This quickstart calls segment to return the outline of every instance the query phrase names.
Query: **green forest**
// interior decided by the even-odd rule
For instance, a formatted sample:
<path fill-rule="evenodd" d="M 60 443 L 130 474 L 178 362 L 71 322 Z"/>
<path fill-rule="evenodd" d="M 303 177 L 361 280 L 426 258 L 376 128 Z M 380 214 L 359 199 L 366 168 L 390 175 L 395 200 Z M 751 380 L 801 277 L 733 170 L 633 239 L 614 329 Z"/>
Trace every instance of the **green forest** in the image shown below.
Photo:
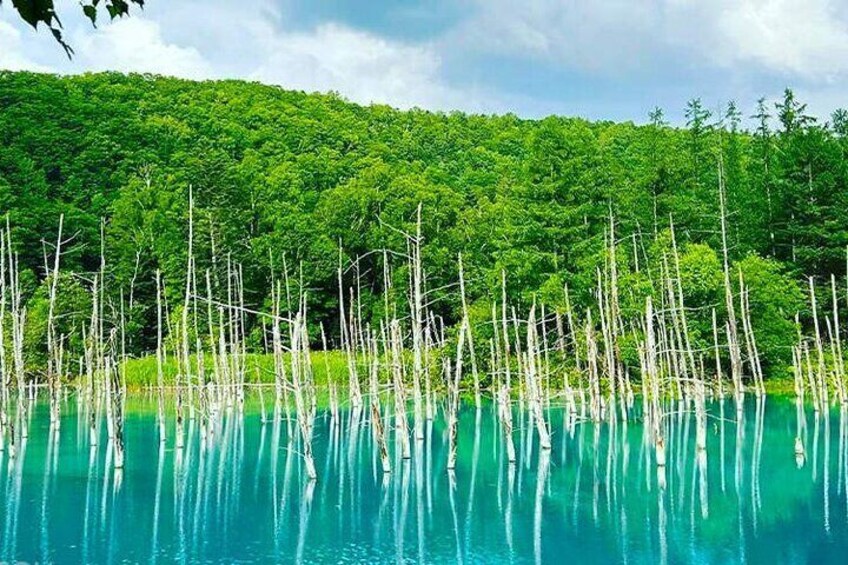
<path fill-rule="evenodd" d="M 72 359 L 81 356 L 81 331 L 91 315 L 90 274 L 105 266 L 111 316 L 126 316 L 129 354 L 140 357 L 156 349 L 156 270 L 161 270 L 172 316 L 180 306 L 187 264 L 189 193 L 193 193 L 194 247 L 197 273 L 208 273 L 216 288 L 226 284 L 228 270 L 241 269 L 246 308 L 270 311 L 274 276 L 284 271 L 307 291 L 311 324 L 324 324 L 330 349 L 338 346 L 339 264 L 344 265 L 345 285 L 357 283 L 365 319 L 380 317 L 387 306 L 403 310 L 409 270 L 398 260 L 390 271 L 392 302 L 383 299 L 385 257 L 405 251 L 421 205 L 422 253 L 430 310 L 452 325 L 460 318 L 461 306 L 455 284 L 460 253 L 474 331 L 485 335 L 494 297 L 500 299 L 504 280 L 508 301 L 527 307 L 537 301 L 553 311 L 588 308 L 615 233 L 622 317 L 641 312 L 671 248 L 679 249 L 679 273 L 693 344 L 708 351 L 713 338 L 711 311 L 725 317 L 719 184 L 726 186 L 728 248 L 734 281 L 741 272 L 748 288 L 752 325 L 768 377 L 787 371 L 801 327 L 812 324 L 807 276 L 815 277 L 821 309 L 831 309 L 831 276 L 836 278 L 838 310 L 848 316 L 845 270 L 848 234 L 848 112 L 837 110 L 829 120 L 815 119 L 789 89 L 778 102 L 761 100 L 754 109 L 730 103 L 718 112 L 695 98 L 685 108 L 685 127 L 670 126 L 660 108 L 650 113 L 644 125 L 555 117 L 536 120 L 355 105 L 333 94 L 309 94 L 241 81 L 196 82 L 148 75 L 92 74 L 68 77 L 0 70 L 0 212 L 7 216 L 11 242 L 19 258 L 23 293 L 27 306 L 27 359 L 34 373 L 44 358 L 48 296 L 48 261 L 62 215 L 65 235 L 56 316 Z M 263 349 L 263 327 L 248 319 L 251 351 Z M 639 358 L 623 344 L 622 358 L 635 368 Z"/>

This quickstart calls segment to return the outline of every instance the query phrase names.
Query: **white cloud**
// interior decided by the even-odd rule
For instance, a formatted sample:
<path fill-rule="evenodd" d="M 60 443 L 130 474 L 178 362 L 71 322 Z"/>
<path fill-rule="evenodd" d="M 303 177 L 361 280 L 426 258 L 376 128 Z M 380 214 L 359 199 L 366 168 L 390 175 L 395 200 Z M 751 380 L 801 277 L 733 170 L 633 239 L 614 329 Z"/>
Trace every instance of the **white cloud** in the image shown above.
<path fill-rule="evenodd" d="M 119 20 L 88 33 L 80 31 L 74 34 L 72 41 L 76 52 L 77 64 L 89 70 L 115 70 L 127 72 L 146 72 L 200 79 L 214 75 L 213 67 L 196 48 L 180 46 L 163 40 L 159 22 L 147 20 L 144 16 L 139 15 Z"/>
<path fill-rule="evenodd" d="M 582 70 L 607 71 L 616 66 L 619 71 L 642 64 L 656 39 L 652 33 L 662 22 L 662 14 L 647 8 L 657 0 L 610 0 L 606 1 L 576 0 L 565 2 L 558 0 L 527 0 L 521 3 L 510 0 L 477 0 L 478 8 L 476 15 L 454 30 L 451 41 L 485 52 L 489 51 L 521 57 L 538 57 L 566 66 Z"/>
<path fill-rule="evenodd" d="M 716 30 L 718 37 L 727 40 L 721 52 L 725 57 L 753 62 L 773 71 L 819 80 L 829 81 L 848 70 L 848 22 L 835 3 L 828 0 L 806 0 L 803 5 L 791 0 L 739 0 L 730 3 L 717 15 Z"/>
<path fill-rule="evenodd" d="M 461 94 L 445 86 L 440 79 L 440 57 L 432 47 L 395 42 L 336 24 L 322 24 L 312 31 L 303 33 L 280 34 L 266 39 L 264 50 L 267 55 L 250 74 L 250 78 L 309 91 L 338 91 L 353 100 L 364 103 L 381 102 L 406 108 L 412 106 L 443 107 L 462 103 Z"/>
<path fill-rule="evenodd" d="M 499 52 L 521 57 L 541 57 L 565 67 L 610 74 L 650 69 L 669 60 L 687 61 L 695 66 L 757 70 L 814 80 L 829 80 L 848 71 L 848 9 L 836 0 L 729 0 L 613 0 L 602 2 L 591 0 L 529 0 L 519 3 L 508 0 L 479 0 L 476 15 L 456 30 L 455 39 L 483 52 Z"/>
<path fill-rule="evenodd" d="M 47 66 L 38 64 L 25 55 L 25 51 L 23 47 L 21 32 L 10 24 L 4 21 L 0 20 L 0 69 L 13 70 L 23 70 L 40 71 L 45 72 L 51 70 Z"/>
<path fill-rule="evenodd" d="M 0 68 L 44 70 L 48 67 L 64 73 L 110 70 L 154 73 L 194 79 L 219 78 L 244 78 L 307 91 L 336 91 L 347 98 L 360 103 L 385 103 L 403 108 L 418 106 L 433 109 L 493 110 L 496 96 L 451 88 L 442 78 L 443 67 L 439 47 L 432 43 L 420 43 L 392 40 L 339 23 L 327 22 L 305 29 L 296 29 L 277 2 L 266 0 L 186 0 L 150 5 L 143 11 L 134 11 L 130 17 L 109 22 L 103 17 L 95 30 L 79 14 L 78 4 L 61 0 L 60 11 L 65 16 L 66 36 L 76 52 L 70 62 L 43 29 L 39 34 L 25 29 L 13 14 L 0 12 Z M 34 44 L 38 58 L 23 57 Z M 50 65 L 37 65 L 43 59 Z"/>
<path fill-rule="evenodd" d="M 404 29 L 366 31 L 340 21 L 303 19 L 303 5 L 294 10 L 289 0 L 174 0 L 148 3 L 143 11 L 133 10 L 131 17 L 109 23 L 104 12 L 96 30 L 82 16 L 77 0 L 56 0 L 68 38 L 78 54 L 70 62 L 43 26 L 37 33 L 23 24 L 8 2 L 0 3 L 0 68 L 76 73 L 97 70 L 149 72 L 191 78 L 246 78 L 309 91 L 336 91 L 358 103 L 380 102 L 404 108 L 415 106 L 443 110 L 498 111 L 511 110 L 527 115 L 555 112 L 585 113 L 590 108 L 594 116 L 641 117 L 650 105 L 682 106 L 687 96 L 704 95 L 719 100 L 734 97 L 744 103 L 761 94 L 776 94 L 786 83 L 816 98 L 825 106 L 848 87 L 848 2 L 841 0 L 528 0 L 455 0 L 455 7 L 435 3 L 453 18 L 447 32 L 442 25 L 426 39 L 404 37 Z M 495 87 L 478 88 L 471 77 Z M 498 66 L 505 54 L 515 64 Z M 591 88 L 603 88 L 595 102 Z M 586 73 L 604 78 L 595 82 Z"/>

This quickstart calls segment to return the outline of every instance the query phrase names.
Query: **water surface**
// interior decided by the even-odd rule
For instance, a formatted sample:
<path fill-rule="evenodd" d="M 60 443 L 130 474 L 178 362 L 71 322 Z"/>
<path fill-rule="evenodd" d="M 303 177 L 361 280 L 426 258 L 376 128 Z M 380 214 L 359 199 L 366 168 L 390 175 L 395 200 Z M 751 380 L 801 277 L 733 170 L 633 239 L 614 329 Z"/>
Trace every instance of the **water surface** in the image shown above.
<path fill-rule="evenodd" d="M 798 412 L 792 401 L 770 398 L 762 405 L 749 399 L 740 423 L 731 404 L 710 404 L 707 452 L 695 450 L 695 414 L 678 405 L 667 419 L 668 467 L 657 469 L 645 430 L 637 416 L 626 425 L 572 421 L 561 409 L 550 409 L 553 451 L 541 453 L 526 415 L 515 410 L 517 464 L 506 464 L 502 433 L 491 405 L 463 407 L 460 417 L 458 466 L 452 475 L 446 471 L 447 443 L 443 414 L 427 424 L 424 441 L 413 441 L 412 460 L 394 459 L 391 475 L 383 475 L 365 415 L 344 410 L 338 422 L 321 412 L 315 422 L 314 448 L 319 477 L 316 483 L 305 479 L 296 433 L 291 442 L 286 421 L 263 423 L 259 411 L 250 407 L 243 416 L 224 411 L 209 442 L 200 442 L 198 421 L 188 422 L 186 449 L 175 451 L 172 438 L 160 448 L 152 402 L 136 398 L 129 403 L 126 427 L 127 468 L 117 474 L 111 467 L 112 450 L 104 437 L 97 448 L 89 448 L 87 418 L 71 398 L 64 407 L 59 436 L 50 433 L 46 405 L 34 406 L 29 437 L 14 460 L 0 452 L 0 561 L 79 562 L 390 562 L 451 563 L 455 562 L 716 563 L 845 563 L 848 545 L 848 422 L 840 410 L 820 415 Z M 794 441 L 799 429 L 807 452 L 803 460 L 795 460 Z"/>

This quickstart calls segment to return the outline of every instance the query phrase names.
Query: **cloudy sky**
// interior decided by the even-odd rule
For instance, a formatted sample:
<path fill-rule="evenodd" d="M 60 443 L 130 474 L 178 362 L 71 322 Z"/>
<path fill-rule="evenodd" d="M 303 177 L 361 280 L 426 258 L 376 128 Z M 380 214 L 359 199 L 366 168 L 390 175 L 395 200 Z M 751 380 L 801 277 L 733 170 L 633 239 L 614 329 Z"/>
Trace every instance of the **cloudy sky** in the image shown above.
<path fill-rule="evenodd" d="M 758 97 L 777 98 L 785 86 L 792 86 L 813 112 L 825 119 L 834 108 L 848 105 L 848 2 L 838 0 L 386 0 L 147 0 L 147 7 L 125 19 L 93 29 L 81 16 L 77 0 L 57 0 L 67 37 L 77 54 L 70 62 L 45 29 L 37 33 L 19 22 L 9 0 L 0 5 L 0 68 L 69 73 L 105 70 L 150 72 L 192 78 L 244 78 L 309 91 L 336 91 L 352 101 L 389 103 L 394 106 L 493 113 L 513 112 L 526 117 L 560 114 L 643 122 L 652 107 L 661 105 L 673 121 L 680 123 L 685 101 L 698 95 L 712 109 L 733 98 L 749 111 Z"/>

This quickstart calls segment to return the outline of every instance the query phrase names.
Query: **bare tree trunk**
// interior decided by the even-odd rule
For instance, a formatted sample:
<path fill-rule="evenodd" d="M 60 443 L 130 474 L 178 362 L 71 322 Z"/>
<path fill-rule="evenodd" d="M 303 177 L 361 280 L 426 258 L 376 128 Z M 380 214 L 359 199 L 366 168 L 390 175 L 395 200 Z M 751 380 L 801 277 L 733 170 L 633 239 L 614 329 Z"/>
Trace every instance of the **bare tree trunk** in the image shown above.
<path fill-rule="evenodd" d="M 155 276 L 156 283 L 157 325 L 157 348 L 156 352 L 157 366 L 157 419 L 160 444 L 166 442 L 166 434 L 164 399 L 164 359 L 163 336 L 162 326 L 163 322 L 162 301 L 162 290 L 161 272 L 157 269 Z"/>
<path fill-rule="evenodd" d="M 725 302 L 728 319 L 727 323 L 728 345 L 730 359 L 732 380 L 734 385 L 734 394 L 739 404 L 744 393 L 742 378 L 741 353 L 739 347 L 737 324 L 729 272 L 729 258 L 727 241 L 726 196 L 723 163 L 719 158 L 718 176 L 719 180 L 719 192 L 722 245 L 723 269 L 725 292 Z"/>

